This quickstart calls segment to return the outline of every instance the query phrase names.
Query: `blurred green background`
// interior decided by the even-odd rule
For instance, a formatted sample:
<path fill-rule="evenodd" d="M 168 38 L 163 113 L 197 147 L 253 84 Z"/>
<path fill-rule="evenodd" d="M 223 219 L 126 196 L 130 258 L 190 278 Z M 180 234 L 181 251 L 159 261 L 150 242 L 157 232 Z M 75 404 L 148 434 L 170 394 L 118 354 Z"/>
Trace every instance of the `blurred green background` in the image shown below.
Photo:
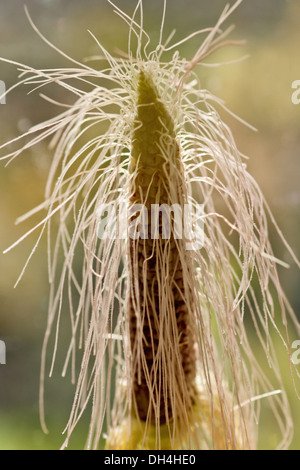
<path fill-rule="evenodd" d="M 293 80 L 300 80 L 299 46 L 300 42 L 300 0 L 245 0 L 227 23 L 237 25 L 231 38 L 248 40 L 243 48 L 226 48 L 215 55 L 213 60 L 221 62 L 238 59 L 247 53 L 247 60 L 218 68 L 198 68 L 202 84 L 225 101 L 229 108 L 256 128 L 258 132 L 253 132 L 228 116 L 224 117 L 231 127 L 240 150 L 250 157 L 248 165 L 250 171 L 259 183 L 283 232 L 299 259 L 300 255 L 299 231 L 300 227 L 300 173 L 299 144 L 300 105 L 294 105 L 291 100 Z M 46 417 L 50 434 L 43 434 L 39 424 L 38 395 L 41 348 L 47 315 L 48 291 L 46 244 L 44 239 L 33 258 L 21 283 L 15 290 L 13 286 L 36 239 L 33 233 L 22 245 L 6 255 L 0 254 L 0 339 L 5 341 L 7 348 L 7 366 L 0 366 L 0 449 L 57 449 L 64 439 L 61 434 L 67 421 L 74 390 L 69 377 L 60 378 L 62 363 L 59 356 L 53 379 L 46 382 Z M 87 30 L 91 30 L 111 53 L 115 47 L 126 50 L 127 28 L 105 0 L 27 0 L 26 4 L 34 21 L 42 33 L 59 48 L 78 60 L 100 52 Z M 51 154 L 46 142 L 37 146 L 7 167 L 0 163 L 0 253 L 31 227 L 32 220 L 15 227 L 15 219 L 42 201 Z M 40 68 L 55 68 L 71 64 L 41 41 L 32 29 L 25 15 L 23 0 L 0 0 L 0 56 Z M 20 87 L 7 96 L 6 105 L 0 105 L 0 144 L 15 137 L 32 125 L 56 114 L 55 106 L 44 101 L 36 93 L 29 95 L 24 87 Z M 175 28 L 175 41 L 200 28 L 212 26 L 227 2 L 222 0 L 169 0 L 165 29 L 166 36 Z M 276 255 L 291 265 L 289 269 L 279 269 L 282 284 L 296 313 L 300 319 L 299 272 L 271 226 L 270 235 Z M 282 371 L 289 395 L 295 426 L 295 435 L 291 449 L 300 449 L 300 403 L 295 395 L 289 373 L 287 357 L 282 353 Z M 154 38 L 158 36 L 163 0 L 144 0 L 147 29 Z M 9 88 L 18 80 L 16 66 L 0 63 L 0 78 Z M 265 421 L 259 447 L 267 449 L 272 448 L 276 435 L 272 422 Z M 71 442 L 71 448 L 80 449 L 84 446 L 88 419 L 87 415 L 79 425 Z M 195 38 L 181 49 L 183 57 L 191 57 L 198 44 L 199 38 Z M 135 0 L 118 0 L 117 4 L 131 14 L 136 4 Z M 58 89 L 50 95 L 56 99 L 66 99 Z"/>

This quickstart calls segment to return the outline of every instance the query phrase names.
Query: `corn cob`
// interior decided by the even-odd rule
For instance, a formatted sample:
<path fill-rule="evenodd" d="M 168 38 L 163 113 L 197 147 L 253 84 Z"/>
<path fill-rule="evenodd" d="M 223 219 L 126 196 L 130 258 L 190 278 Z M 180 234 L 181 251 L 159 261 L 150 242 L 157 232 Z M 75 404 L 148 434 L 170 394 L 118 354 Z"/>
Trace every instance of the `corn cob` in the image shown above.
<path fill-rule="evenodd" d="M 163 239 L 164 224 L 158 222 L 159 238 L 152 240 L 154 219 L 146 229 L 146 239 L 129 240 L 130 281 L 133 287 L 130 291 L 128 309 L 134 383 L 133 392 L 138 416 L 143 420 L 164 424 L 184 409 L 188 409 L 193 403 L 193 383 L 195 376 L 195 365 L 194 342 L 187 303 L 192 295 L 186 291 L 188 287 L 184 285 L 182 263 L 187 263 L 188 252 L 181 258 L 179 251 L 182 240 L 174 240 L 174 220 L 172 216 L 170 238 Z M 144 204 L 149 214 L 154 204 L 171 206 L 175 203 L 182 207 L 185 200 L 183 172 L 180 159 L 180 150 L 177 143 L 172 119 L 160 99 L 149 77 L 141 70 L 139 77 L 136 125 L 133 133 L 131 159 L 132 187 L 131 204 Z M 167 374 L 171 372 L 164 367 L 163 358 L 169 354 L 168 347 L 172 351 L 175 382 Z M 141 344 L 137 338 L 142 338 Z"/>

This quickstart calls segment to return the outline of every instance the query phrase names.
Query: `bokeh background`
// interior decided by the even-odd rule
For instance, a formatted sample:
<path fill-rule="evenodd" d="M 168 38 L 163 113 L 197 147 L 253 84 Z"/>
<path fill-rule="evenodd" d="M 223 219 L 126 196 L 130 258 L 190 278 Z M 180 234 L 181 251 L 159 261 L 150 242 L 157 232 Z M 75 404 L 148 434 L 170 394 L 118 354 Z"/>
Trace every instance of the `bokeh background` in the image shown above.
<path fill-rule="evenodd" d="M 250 157 L 248 163 L 249 170 L 260 184 L 279 225 L 298 258 L 300 254 L 299 232 L 300 226 L 300 161 L 299 157 L 300 135 L 300 106 L 292 103 L 292 82 L 300 79 L 299 45 L 300 41 L 300 0 L 245 0 L 227 23 L 237 25 L 231 37 L 248 41 L 240 48 L 227 48 L 215 54 L 214 61 L 219 62 L 235 60 L 247 55 L 246 60 L 217 68 L 198 68 L 203 85 L 225 101 L 229 108 L 257 129 L 255 133 L 228 115 L 224 117 L 231 127 L 240 150 Z M 7 167 L 1 162 L 0 167 L 0 339 L 5 341 L 7 348 L 7 366 L 0 366 L 0 449 L 57 449 L 63 441 L 62 432 L 67 421 L 74 389 L 69 377 L 61 378 L 60 356 L 52 379 L 46 383 L 46 418 L 50 432 L 47 436 L 41 431 L 38 409 L 38 396 L 41 348 L 47 316 L 48 291 L 46 241 L 42 241 L 20 285 L 14 290 L 14 284 L 36 239 L 36 235 L 29 237 L 23 244 L 4 256 L 1 252 L 32 226 L 30 222 L 15 226 L 16 218 L 42 202 L 51 153 L 46 142 L 37 146 Z M 106 0 L 27 0 L 26 4 L 35 23 L 43 34 L 59 48 L 78 60 L 99 53 L 99 49 L 86 30 L 91 30 L 111 53 L 115 47 L 126 49 L 127 27 L 115 13 Z M 0 56 L 38 68 L 54 68 L 71 65 L 65 59 L 43 43 L 33 30 L 25 16 L 23 0 L 0 0 Z M 42 100 L 37 93 L 28 94 L 28 90 L 21 86 L 7 96 L 6 105 L 0 105 L 0 144 L 15 137 L 32 125 L 53 116 L 57 111 L 55 106 Z M 169 0 L 165 29 L 166 35 L 176 28 L 175 40 L 203 27 L 212 26 L 227 2 L 223 0 Z M 291 265 L 289 269 L 279 268 L 281 282 L 296 313 L 300 319 L 300 274 L 274 229 L 270 226 L 270 235 L 276 255 Z M 295 435 L 291 448 L 300 450 L 300 404 L 293 389 L 286 356 L 282 349 L 282 372 L 288 392 L 295 424 Z M 162 0 L 144 0 L 146 27 L 155 39 L 158 35 L 162 9 Z M 260 448 L 271 449 L 277 437 L 272 421 L 265 420 L 260 439 Z M 15 66 L 0 62 L 0 78 L 8 87 L 16 83 L 18 72 Z M 71 448 L 83 448 L 88 416 L 79 425 L 71 442 Z M 198 37 L 181 48 L 182 56 L 191 57 L 198 44 Z M 131 14 L 136 6 L 136 0 L 116 0 L 116 4 Z M 53 89 L 51 96 L 56 99 L 66 99 L 59 90 Z M 64 330 L 59 340 L 64 343 Z"/>

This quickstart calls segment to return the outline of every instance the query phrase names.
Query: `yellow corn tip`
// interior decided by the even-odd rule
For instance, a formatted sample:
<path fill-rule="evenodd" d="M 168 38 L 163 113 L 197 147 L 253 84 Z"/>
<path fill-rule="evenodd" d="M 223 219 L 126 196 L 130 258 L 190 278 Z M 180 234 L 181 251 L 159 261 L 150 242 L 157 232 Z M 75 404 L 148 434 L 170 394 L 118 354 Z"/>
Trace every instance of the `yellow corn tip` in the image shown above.
<path fill-rule="evenodd" d="M 146 427 L 146 423 L 135 418 L 131 418 L 130 425 L 128 420 L 124 420 L 121 425 L 111 431 L 106 442 L 105 450 L 154 450 L 158 448 L 161 450 L 178 449 L 178 444 L 171 446 L 170 437 L 170 432 L 167 425 L 160 425 L 159 430 L 160 445 L 157 447 L 157 431 L 156 426 L 151 424 Z M 130 437 L 128 434 L 130 429 Z"/>
<path fill-rule="evenodd" d="M 181 450 L 185 449 L 210 450 L 239 450 L 242 448 L 241 443 L 241 432 L 236 419 L 235 429 L 231 430 L 233 434 L 231 438 L 227 435 L 231 431 L 224 423 L 218 395 L 215 393 L 212 400 L 208 395 L 199 391 L 196 402 L 190 414 L 188 429 L 184 426 L 180 428 L 180 422 L 176 429 L 176 437 L 171 440 L 170 434 L 172 434 L 172 425 L 165 424 L 158 427 L 152 424 L 150 425 L 135 418 L 126 419 L 118 426 L 110 430 L 106 443 L 105 450 Z"/>

